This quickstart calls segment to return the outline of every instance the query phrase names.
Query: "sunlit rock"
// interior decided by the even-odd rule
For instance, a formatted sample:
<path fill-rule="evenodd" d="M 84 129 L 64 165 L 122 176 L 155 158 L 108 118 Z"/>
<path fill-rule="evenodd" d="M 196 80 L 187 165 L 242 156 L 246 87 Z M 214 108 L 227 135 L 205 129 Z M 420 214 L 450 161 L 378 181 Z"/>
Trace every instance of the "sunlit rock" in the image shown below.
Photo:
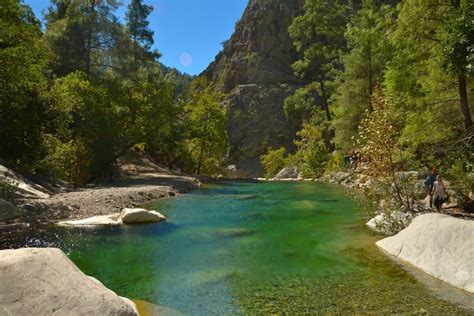
<path fill-rule="evenodd" d="M 120 217 L 120 213 L 115 213 L 115 214 L 104 216 L 96 216 L 78 220 L 63 221 L 58 223 L 58 225 L 65 226 L 111 226 L 118 225 L 122 224 L 122 221 Z"/>
<path fill-rule="evenodd" d="M 158 212 L 154 211 L 149 211 L 145 209 L 135 208 L 136 209 L 130 208 L 126 208 L 122 210 L 120 215 L 122 222 L 126 224 L 135 223 L 159 222 L 166 220 L 165 216 Z"/>
<path fill-rule="evenodd" d="M 137 315 L 134 304 L 129 300 L 124 300 L 97 280 L 89 277 L 79 270 L 61 250 L 54 248 L 25 248 L 16 250 L 4 250 L 0 251 L 0 306 L 0 314 L 5 315 L 118 315 L 126 316 Z"/>
<path fill-rule="evenodd" d="M 376 245 L 387 253 L 407 262 L 421 269 L 425 272 L 441 280 L 454 286 L 474 294 L 474 221 L 454 218 L 443 214 L 430 213 L 416 217 L 408 227 L 394 236 L 386 238 L 377 242 Z"/>

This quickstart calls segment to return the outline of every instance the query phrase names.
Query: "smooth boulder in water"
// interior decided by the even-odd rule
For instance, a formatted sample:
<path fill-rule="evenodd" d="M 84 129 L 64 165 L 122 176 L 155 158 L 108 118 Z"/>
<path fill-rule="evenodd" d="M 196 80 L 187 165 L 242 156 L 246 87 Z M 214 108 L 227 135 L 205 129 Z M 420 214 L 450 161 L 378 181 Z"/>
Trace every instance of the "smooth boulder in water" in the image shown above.
<path fill-rule="evenodd" d="M 121 213 L 120 216 L 123 223 L 128 224 L 139 223 L 158 222 L 166 220 L 165 216 L 158 212 L 154 211 L 149 211 L 145 209 L 135 208 L 124 208 Z"/>
<path fill-rule="evenodd" d="M 99 281 L 84 274 L 74 264 L 60 249 L 52 248 L 25 248 L 14 250 L 4 250 L 0 251 L 0 302 L 0 314 L 11 315 L 114 315 L 133 316 L 138 315 L 135 305 L 129 300 L 121 297 L 106 287 Z"/>
<path fill-rule="evenodd" d="M 58 225 L 63 226 L 113 226 L 122 224 L 119 213 L 114 213 L 116 214 L 109 215 L 105 215 L 95 216 L 83 219 L 77 220 L 63 221 L 58 223 Z"/>

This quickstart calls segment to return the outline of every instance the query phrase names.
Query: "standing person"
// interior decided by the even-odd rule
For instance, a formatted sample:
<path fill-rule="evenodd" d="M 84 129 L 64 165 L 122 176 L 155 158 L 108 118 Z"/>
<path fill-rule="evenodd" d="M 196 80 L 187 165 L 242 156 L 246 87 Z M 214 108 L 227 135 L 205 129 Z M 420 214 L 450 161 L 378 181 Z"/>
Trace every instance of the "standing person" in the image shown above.
<path fill-rule="evenodd" d="M 439 210 L 444 202 L 447 201 L 448 195 L 441 175 L 438 175 L 435 182 L 434 181 L 433 189 L 431 195 L 434 195 L 434 204 L 437 210 Z"/>
<path fill-rule="evenodd" d="M 438 174 L 438 172 L 436 168 L 432 168 L 432 172 L 433 173 L 429 174 L 424 183 L 426 189 L 426 193 L 427 191 L 429 195 L 429 202 L 430 208 L 432 207 L 433 199 L 433 195 L 432 195 L 434 183 L 436 182 Z"/>

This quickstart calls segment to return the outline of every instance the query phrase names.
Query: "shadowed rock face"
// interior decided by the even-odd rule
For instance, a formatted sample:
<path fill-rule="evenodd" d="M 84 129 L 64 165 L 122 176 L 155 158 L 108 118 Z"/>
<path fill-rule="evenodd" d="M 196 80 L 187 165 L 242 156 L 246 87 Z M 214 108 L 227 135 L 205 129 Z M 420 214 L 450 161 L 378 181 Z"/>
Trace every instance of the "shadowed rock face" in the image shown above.
<path fill-rule="evenodd" d="M 224 103 L 228 110 L 229 121 L 227 125 L 230 145 L 229 156 L 229 163 L 235 164 L 240 171 L 249 176 L 259 176 L 263 173 L 259 157 L 270 147 L 276 148 L 282 146 L 290 150 L 294 149 L 293 141 L 298 125 L 286 119 L 283 110 L 283 100 L 306 82 L 294 75 L 291 66 L 298 58 L 291 39 L 288 33 L 288 27 L 294 17 L 302 13 L 304 0 L 250 0 L 248 5 L 231 38 L 224 46 L 223 51 L 218 54 L 214 62 L 205 70 L 204 75 L 210 80 L 216 84 L 217 89 L 228 95 Z"/>

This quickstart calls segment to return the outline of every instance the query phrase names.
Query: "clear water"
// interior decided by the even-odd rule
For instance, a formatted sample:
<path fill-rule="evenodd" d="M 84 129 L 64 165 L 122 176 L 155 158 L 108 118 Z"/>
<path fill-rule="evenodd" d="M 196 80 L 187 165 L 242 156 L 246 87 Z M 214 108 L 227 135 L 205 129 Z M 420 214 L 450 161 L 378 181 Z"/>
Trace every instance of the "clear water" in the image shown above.
<path fill-rule="evenodd" d="M 168 219 L 166 223 L 87 230 L 53 228 L 1 239 L 0 247 L 45 246 L 61 247 L 86 274 L 94 276 L 120 295 L 167 307 L 166 313 L 182 313 L 192 315 L 263 314 L 344 314 L 348 313 L 407 314 L 429 313 L 462 315 L 473 313 L 460 306 L 444 301 L 379 252 L 373 244 L 377 238 L 363 228 L 364 219 L 352 202 L 339 187 L 309 182 L 299 183 L 276 182 L 262 183 L 231 182 L 217 186 L 213 186 L 181 196 L 162 200 L 147 206 L 164 214 Z"/>

